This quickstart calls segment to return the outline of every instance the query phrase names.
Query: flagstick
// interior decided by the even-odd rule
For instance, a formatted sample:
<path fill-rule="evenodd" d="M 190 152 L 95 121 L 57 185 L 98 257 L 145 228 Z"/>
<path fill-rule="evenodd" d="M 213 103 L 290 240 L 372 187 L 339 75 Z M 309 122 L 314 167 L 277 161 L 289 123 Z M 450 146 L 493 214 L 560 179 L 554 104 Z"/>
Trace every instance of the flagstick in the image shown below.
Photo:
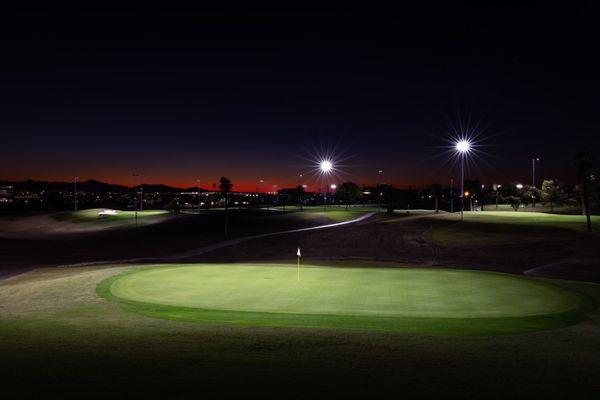
<path fill-rule="evenodd" d="M 297 255 L 297 282 L 300 282 L 300 265 L 301 251 L 299 247 L 298 246 Z"/>

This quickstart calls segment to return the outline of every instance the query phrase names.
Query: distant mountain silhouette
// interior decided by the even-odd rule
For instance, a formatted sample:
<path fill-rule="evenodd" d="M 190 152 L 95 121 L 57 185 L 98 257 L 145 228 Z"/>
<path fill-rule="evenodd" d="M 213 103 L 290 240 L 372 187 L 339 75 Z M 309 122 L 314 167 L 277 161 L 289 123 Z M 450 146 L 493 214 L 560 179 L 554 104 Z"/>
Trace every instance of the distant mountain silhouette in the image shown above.
<path fill-rule="evenodd" d="M 197 191 L 199 187 L 192 187 L 183 189 L 161 184 L 143 184 L 132 188 L 122 185 L 107 183 L 92 179 L 77 182 L 77 190 L 84 192 L 125 192 L 133 190 L 135 188 L 141 188 L 146 192 L 170 192 L 193 191 Z M 13 186 L 17 189 L 38 192 L 43 190 L 52 191 L 74 191 L 74 182 L 59 182 L 37 181 L 30 180 L 10 182 L 12 181 L 0 181 L 0 186 Z M 208 190 L 200 188 L 199 191 L 206 191 Z"/>

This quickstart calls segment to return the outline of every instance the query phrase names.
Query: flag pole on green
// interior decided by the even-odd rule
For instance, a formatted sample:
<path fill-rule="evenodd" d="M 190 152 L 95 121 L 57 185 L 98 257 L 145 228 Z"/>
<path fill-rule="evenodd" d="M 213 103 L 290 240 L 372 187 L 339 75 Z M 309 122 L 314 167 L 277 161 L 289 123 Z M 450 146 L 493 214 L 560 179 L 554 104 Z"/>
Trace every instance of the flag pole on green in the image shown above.
<path fill-rule="evenodd" d="M 301 251 L 299 247 L 298 246 L 297 253 L 297 282 L 301 281 L 300 280 L 300 265 Z"/>

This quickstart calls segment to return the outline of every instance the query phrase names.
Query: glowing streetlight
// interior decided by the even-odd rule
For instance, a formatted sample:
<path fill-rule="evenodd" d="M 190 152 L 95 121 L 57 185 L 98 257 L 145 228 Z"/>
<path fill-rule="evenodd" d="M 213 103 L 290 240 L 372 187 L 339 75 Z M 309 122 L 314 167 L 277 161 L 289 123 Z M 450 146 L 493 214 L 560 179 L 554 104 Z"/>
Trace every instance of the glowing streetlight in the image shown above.
<path fill-rule="evenodd" d="M 337 185 L 335 184 L 331 184 L 330 187 L 332 190 L 336 190 L 337 189 Z"/>
<path fill-rule="evenodd" d="M 471 143 L 469 141 L 465 140 L 461 140 L 456 143 L 456 150 L 461 153 L 465 153 L 469 151 L 471 147 Z"/>
<path fill-rule="evenodd" d="M 523 189 L 523 185 L 522 184 L 518 184 L 517 183 L 516 188 L 520 190 Z"/>
<path fill-rule="evenodd" d="M 464 186 L 464 165 L 465 159 L 467 155 L 471 149 L 471 142 L 465 139 L 461 139 L 455 143 L 455 149 L 458 154 L 460 158 L 461 164 L 461 221 L 464 221 L 464 193 L 465 195 Z"/>

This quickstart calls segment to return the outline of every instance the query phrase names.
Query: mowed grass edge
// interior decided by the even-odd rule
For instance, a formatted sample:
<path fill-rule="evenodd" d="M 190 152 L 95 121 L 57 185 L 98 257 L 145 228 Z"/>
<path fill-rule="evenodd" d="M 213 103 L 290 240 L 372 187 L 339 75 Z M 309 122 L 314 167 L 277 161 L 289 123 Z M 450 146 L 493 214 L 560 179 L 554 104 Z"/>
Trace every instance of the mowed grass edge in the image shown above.
<path fill-rule="evenodd" d="M 121 298 L 112 293 L 111 287 L 114 282 L 124 276 L 159 267 L 152 266 L 115 275 L 103 280 L 96 288 L 97 294 L 110 301 L 119 303 L 127 310 L 144 316 L 177 321 L 219 325 L 234 325 L 250 327 L 333 329 L 425 334 L 460 335 L 492 335 L 530 332 L 574 325 L 596 306 L 590 300 L 582 295 L 547 282 L 543 284 L 551 285 L 561 290 L 565 290 L 579 299 L 579 306 L 566 311 L 552 314 L 517 317 L 448 318 L 367 316 L 324 314 L 308 314 L 204 309 L 194 307 L 176 306 L 150 303 Z M 526 279 L 541 282 L 537 279 L 517 276 L 513 279 Z"/>

